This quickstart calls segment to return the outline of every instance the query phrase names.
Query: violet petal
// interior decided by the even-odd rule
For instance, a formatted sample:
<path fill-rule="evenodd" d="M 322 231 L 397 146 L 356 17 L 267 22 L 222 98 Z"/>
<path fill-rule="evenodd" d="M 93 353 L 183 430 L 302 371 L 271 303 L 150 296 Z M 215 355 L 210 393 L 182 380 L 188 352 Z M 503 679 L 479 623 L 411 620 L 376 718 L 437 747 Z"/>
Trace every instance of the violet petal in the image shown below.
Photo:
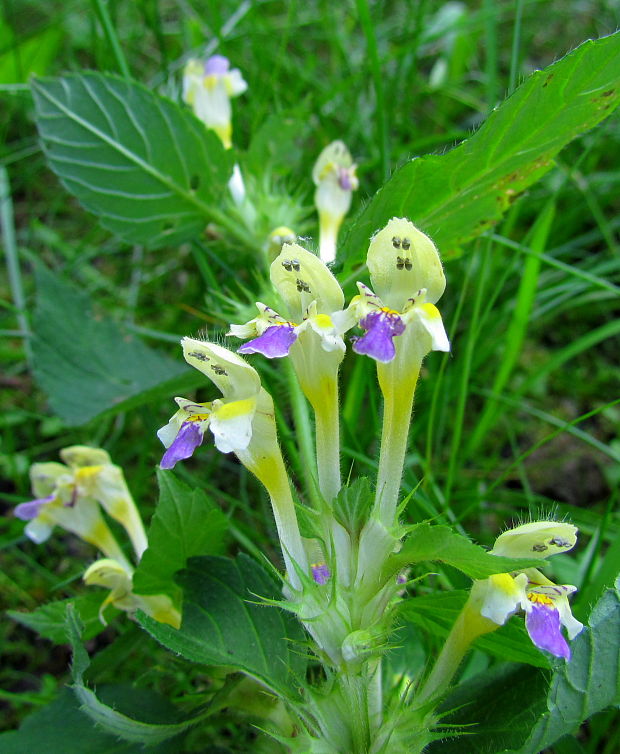
<path fill-rule="evenodd" d="M 341 189 L 345 191 L 352 191 L 352 184 L 350 176 L 349 170 L 345 168 L 341 168 L 339 172 L 339 177 L 338 181 Z"/>
<path fill-rule="evenodd" d="M 355 341 L 352 349 L 359 354 L 365 354 L 378 361 L 386 363 L 392 360 L 395 355 L 395 348 L 392 340 L 394 336 L 402 335 L 406 327 L 398 315 L 380 311 L 373 311 L 361 320 L 360 324 L 362 328 L 367 330 L 366 334 Z"/>
<path fill-rule="evenodd" d="M 183 423 L 175 439 L 165 453 L 160 463 L 161 469 L 172 469 L 180 461 L 191 457 L 195 449 L 203 442 L 203 433 L 200 428 L 198 423 L 194 421 L 188 421 Z"/>
<path fill-rule="evenodd" d="M 569 661 L 571 654 L 569 646 L 561 632 L 559 611 L 554 607 L 536 603 L 532 603 L 532 608 L 526 615 L 526 628 L 535 646 L 540 649 L 545 650 L 558 657 L 562 657 Z"/>
<path fill-rule="evenodd" d="M 327 583 L 331 576 L 330 571 L 328 567 L 324 562 L 319 564 L 314 564 L 311 566 L 312 574 L 314 580 L 318 585 L 323 585 Z"/>
<path fill-rule="evenodd" d="M 14 510 L 14 515 L 21 520 L 26 521 L 30 521 L 38 516 L 41 508 L 54 500 L 55 497 L 52 493 L 52 495 L 42 498 L 22 503 L 16 506 Z"/>
<path fill-rule="evenodd" d="M 268 358 L 277 358 L 287 356 L 292 345 L 296 341 L 297 336 L 292 325 L 286 324 L 273 325 L 266 329 L 262 335 L 242 345 L 238 350 L 239 353 L 246 354 L 259 353 Z"/>
<path fill-rule="evenodd" d="M 221 55 L 214 55 L 207 59 L 204 65 L 204 69 L 205 75 L 222 75 L 228 72 L 230 63 L 226 57 Z"/>

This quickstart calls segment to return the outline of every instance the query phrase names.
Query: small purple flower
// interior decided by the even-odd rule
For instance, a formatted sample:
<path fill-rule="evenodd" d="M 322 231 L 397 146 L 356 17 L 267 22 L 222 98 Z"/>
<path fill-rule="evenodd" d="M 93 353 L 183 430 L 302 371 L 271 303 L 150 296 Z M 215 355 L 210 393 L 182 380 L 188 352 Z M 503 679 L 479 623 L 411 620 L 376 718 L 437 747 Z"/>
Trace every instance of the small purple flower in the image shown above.
<path fill-rule="evenodd" d="M 532 641 L 539 649 L 545 650 L 558 657 L 570 660 L 571 654 L 569 646 L 561 632 L 561 624 L 559 612 L 552 604 L 546 604 L 538 602 L 531 602 L 531 609 L 526 615 L 526 627 Z"/>
<path fill-rule="evenodd" d="M 229 61 L 225 56 L 219 55 L 213 55 L 205 61 L 204 70 L 205 75 L 223 75 L 227 73 L 230 65 Z"/>
<path fill-rule="evenodd" d="M 203 434 L 197 422 L 193 421 L 187 421 L 182 424 L 176 437 L 163 456 L 159 466 L 163 469 L 172 469 L 180 461 L 191 457 L 195 449 L 203 442 Z"/>
<path fill-rule="evenodd" d="M 351 180 L 351 176 L 349 170 L 346 168 L 340 168 L 339 173 L 338 182 L 341 189 L 345 191 L 353 191 L 353 184 Z"/>
<path fill-rule="evenodd" d="M 239 353 L 246 354 L 260 353 L 268 358 L 278 358 L 287 356 L 291 347 L 298 337 L 292 325 L 288 324 L 279 324 L 268 327 L 262 335 L 242 345 L 238 350 Z"/>
<path fill-rule="evenodd" d="M 365 354 L 380 362 L 387 363 L 395 357 L 395 347 L 393 341 L 393 337 L 401 335 L 405 330 L 405 325 L 398 314 L 382 310 L 369 312 L 360 322 L 360 326 L 368 332 L 354 342 L 353 349 L 357 354 Z"/>
<path fill-rule="evenodd" d="M 317 584 L 322 585 L 326 584 L 329 580 L 331 576 L 330 571 L 328 567 L 325 563 L 317 563 L 311 565 L 312 575 L 314 580 Z"/>
<path fill-rule="evenodd" d="M 55 495 L 52 494 L 46 497 L 22 503 L 16 506 L 14 510 L 14 515 L 21 520 L 25 521 L 29 521 L 37 517 L 42 507 L 55 499 Z"/>

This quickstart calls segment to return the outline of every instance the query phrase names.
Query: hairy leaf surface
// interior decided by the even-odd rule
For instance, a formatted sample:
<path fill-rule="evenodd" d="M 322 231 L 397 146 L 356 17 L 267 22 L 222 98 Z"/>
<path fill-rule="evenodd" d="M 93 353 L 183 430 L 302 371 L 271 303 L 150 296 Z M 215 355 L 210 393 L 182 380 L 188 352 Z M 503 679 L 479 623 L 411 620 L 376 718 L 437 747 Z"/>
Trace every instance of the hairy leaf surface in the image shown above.
<path fill-rule="evenodd" d="M 402 549 L 390 559 L 396 569 L 412 563 L 427 561 L 441 562 L 459 569 L 472 579 L 482 579 L 494 574 L 532 567 L 540 567 L 543 562 L 539 559 L 522 559 L 491 555 L 480 546 L 475 544 L 445 525 L 432 525 L 426 522 L 415 526 L 407 538 Z"/>
<path fill-rule="evenodd" d="M 275 606 L 260 604 L 261 598 L 280 599 L 279 587 L 259 564 L 241 553 L 235 560 L 218 557 L 199 557 L 189 559 L 188 568 L 177 576 L 178 583 L 184 588 L 183 621 L 179 630 L 157 622 L 142 613 L 137 614 L 141 623 L 153 637 L 169 649 L 191 661 L 209 665 L 224 666 L 241 671 L 286 695 L 295 695 L 296 678 L 303 678 L 306 659 L 301 643 L 304 639 L 302 629 L 292 616 Z"/>
<path fill-rule="evenodd" d="M 225 515 L 210 502 L 203 490 L 190 488 L 168 471 L 159 470 L 158 475 L 160 498 L 148 531 L 148 546 L 134 574 L 133 585 L 135 592 L 141 594 L 167 594 L 179 603 L 181 589 L 174 581 L 174 574 L 184 568 L 189 558 L 201 555 L 221 555 L 225 550 L 228 521 Z"/>
<path fill-rule="evenodd" d="M 469 139 L 445 154 L 415 158 L 399 168 L 360 213 L 347 236 L 341 255 L 348 268 L 364 261 L 370 237 L 393 217 L 407 217 L 432 238 L 445 258 L 455 254 L 463 243 L 477 236 L 497 222 L 517 196 L 552 168 L 555 155 L 575 137 L 593 127 L 611 113 L 620 101 L 620 32 L 596 41 L 588 41 L 554 64 L 533 74 L 491 114 L 483 126 Z"/>

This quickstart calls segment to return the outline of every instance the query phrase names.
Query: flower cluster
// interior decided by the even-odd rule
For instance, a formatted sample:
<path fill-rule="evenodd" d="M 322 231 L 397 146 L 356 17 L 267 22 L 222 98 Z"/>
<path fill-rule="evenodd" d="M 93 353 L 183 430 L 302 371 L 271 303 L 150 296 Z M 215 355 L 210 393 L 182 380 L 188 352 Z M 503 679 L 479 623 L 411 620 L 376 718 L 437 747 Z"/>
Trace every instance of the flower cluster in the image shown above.
<path fill-rule="evenodd" d="M 113 464 L 106 450 L 84 446 L 70 446 L 59 452 L 63 463 L 54 462 L 35 464 L 31 467 L 30 476 L 35 499 L 18 505 L 14 512 L 17 517 L 28 522 L 25 528 L 26 535 L 37 544 L 47 540 L 57 525 L 96 547 L 106 557 L 96 561 L 86 571 L 83 578 L 87 584 L 104 586 L 112 590 L 100 608 L 100 617 L 104 623 L 103 612 L 109 603 L 132 614 L 138 608 L 160 621 L 178 627 L 180 623 L 180 615 L 167 595 L 144 596 L 134 594 L 132 587 L 133 566 L 105 520 L 106 515 L 121 524 L 130 539 L 134 551 L 135 561 L 139 561 L 148 544 L 142 520 L 127 485 L 121 468 Z"/>

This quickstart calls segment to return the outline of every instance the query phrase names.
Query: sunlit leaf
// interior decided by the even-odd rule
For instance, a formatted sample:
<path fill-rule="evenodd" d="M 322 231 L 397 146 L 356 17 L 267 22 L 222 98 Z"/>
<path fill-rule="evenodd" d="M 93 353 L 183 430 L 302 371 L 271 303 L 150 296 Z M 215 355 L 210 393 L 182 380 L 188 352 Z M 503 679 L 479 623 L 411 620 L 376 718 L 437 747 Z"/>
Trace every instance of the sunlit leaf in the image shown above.
<path fill-rule="evenodd" d="M 588 41 L 554 64 L 533 74 L 504 102 L 493 112 L 476 134 L 446 154 L 415 158 L 401 167 L 362 210 L 347 236 L 341 255 L 348 268 L 363 263 L 370 237 L 393 217 L 407 217 L 432 238 L 444 257 L 454 255 L 463 243 L 477 236 L 497 222 L 517 196 L 552 168 L 555 155 L 575 137 L 593 127 L 611 113 L 620 101 L 620 32 L 596 41 Z"/>

